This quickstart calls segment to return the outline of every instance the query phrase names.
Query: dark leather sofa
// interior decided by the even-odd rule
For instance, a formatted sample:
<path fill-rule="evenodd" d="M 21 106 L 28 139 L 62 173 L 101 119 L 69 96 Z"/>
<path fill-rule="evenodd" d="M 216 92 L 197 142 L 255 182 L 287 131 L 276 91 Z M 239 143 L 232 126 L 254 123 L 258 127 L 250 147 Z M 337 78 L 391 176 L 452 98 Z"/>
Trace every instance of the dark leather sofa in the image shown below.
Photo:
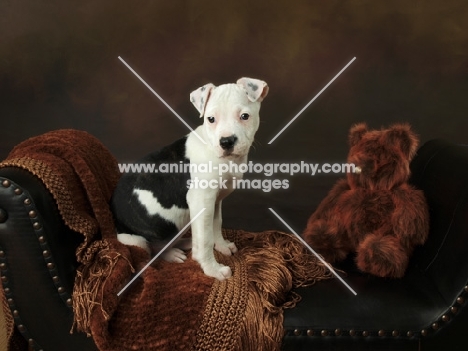
<path fill-rule="evenodd" d="M 468 350 L 468 309 L 465 302 L 468 296 L 468 147 L 453 144 L 440 140 L 433 140 L 423 145 L 412 163 L 412 183 L 424 191 L 430 207 L 431 229 L 428 241 L 413 254 L 406 276 L 401 279 L 382 279 L 362 274 L 354 268 L 352 257 L 338 267 L 347 272 L 346 281 L 359 293 L 355 297 L 337 279 L 321 282 L 311 287 L 297 289 L 303 300 L 294 308 L 285 311 L 283 350 Z M 15 321 L 17 331 L 24 339 L 24 344 L 32 350 L 71 350 L 84 351 L 96 349 L 91 339 L 80 333 L 70 334 L 73 317 L 70 298 L 76 265 L 74 251 L 81 239 L 65 226 L 50 193 L 36 177 L 21 168 L 0 168 L 0 265 L 3 288 Z"/>

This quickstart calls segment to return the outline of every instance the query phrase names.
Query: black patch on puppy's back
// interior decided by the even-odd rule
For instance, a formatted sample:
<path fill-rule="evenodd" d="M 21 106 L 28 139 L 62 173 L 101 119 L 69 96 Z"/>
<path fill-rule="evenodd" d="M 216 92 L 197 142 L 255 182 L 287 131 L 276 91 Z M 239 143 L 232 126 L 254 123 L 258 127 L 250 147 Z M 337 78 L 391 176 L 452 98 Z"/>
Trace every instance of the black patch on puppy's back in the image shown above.
<path fill-rule="evenodd" d="M 163 207 L 168 208 L 175 204 L 177 207 L 189 209 L 186 199 L 186 195 L 188 190 L 187 183 L 190 178 L 190 173 L 179 172 L 173 173 L 163 173 L 158 171 L 158 173 L 153 173 L 141 174 L 135 187 L 141 189 L 152 191 L 155 196 Z M 158 168 L 162 165 L 167 165 L 169 168 L 172 165 L 177 165 L 177 169 L 182 168 L 187 168 L 190 163 L 189 159 L 185 156 L 186 152 L 186 143 L 187 137 L 184 137 L 165 147 L 144 157 L 138 161 L 140 163 L 153 164 Z"/>
<path fill-rule="evenodd" d="M 190 178 L 189 166 L 190 162 L 186 155 L 186 145 L 187 135 L 171 144 L 142 158 L 135 163 L 139 164 L 154 165 L 154 171 L 146 173 L 124 173 L 118 183 L 111 201 L 111 208 L 114 214 L 117 231 L 140 235 L 150 241 L 166 239 L 172 237 L 178 233 L 178 229 L 173 222 L 159 215 L 150 215 L 145 207 L 140 202 L 137 195 L 133 191 L 137 189 L 150 191 L 163 208 L 169 209 L 174 205 L 180 208 L 188 209 L 186 195 L 188 190 L 187 185 Z M 163 166 L 177 165 L 177 173 L 172 173 L 159 172 Z M 189 172 L 180 172 L 185 168 Z"/>

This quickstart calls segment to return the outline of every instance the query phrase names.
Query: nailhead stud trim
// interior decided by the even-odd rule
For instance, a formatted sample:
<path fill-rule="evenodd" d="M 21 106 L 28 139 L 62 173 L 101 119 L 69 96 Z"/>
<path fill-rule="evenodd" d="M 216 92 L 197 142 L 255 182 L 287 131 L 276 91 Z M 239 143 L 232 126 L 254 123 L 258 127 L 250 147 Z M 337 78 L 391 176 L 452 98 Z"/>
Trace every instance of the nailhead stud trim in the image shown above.
<path fill-rule="evenodd" d="M 0 183 L 6 190 L 10 194 L 13 199 L 17 199 L 25 206 L 25 210 L 27 215 L 31 221 L 31 225 L 34 230 L 41 248 L 46 267 L 48 268 L 58 293 L 68 308 L 72 309 L 72 298 L 63 286 L 58 275 L 55 263 L 51 254 L 50 248 L 44 235 L 43 230 L 44 230 L 42 220 L 35 207 L 32 200 L 24 190 L 9 180 L 4 178 L 0 178 Z M 29 349 L 41 351 L 43 350 L 31 336 L 26 326 L 21 319 L 21 312 L 16 306 L 11 289 L 8 285 L 10 281 L 8 269 L 7 253 L 0 247 L 0 276 L 7 302 L 12 312 L 15 324 L 17 328 L 28 341 Z"/>

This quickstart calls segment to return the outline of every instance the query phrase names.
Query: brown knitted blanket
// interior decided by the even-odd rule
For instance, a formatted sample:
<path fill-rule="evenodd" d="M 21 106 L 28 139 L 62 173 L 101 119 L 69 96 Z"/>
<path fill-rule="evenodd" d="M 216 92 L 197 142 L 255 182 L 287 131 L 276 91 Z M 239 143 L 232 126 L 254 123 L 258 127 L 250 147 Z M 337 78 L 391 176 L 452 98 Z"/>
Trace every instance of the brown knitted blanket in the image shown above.
<path fill-rule="evenodd" d="M 233 277 L 223 282 L 205 276 L 196 262 L 190 259 L 181 265 L 156 260 L 122 295 L 116 296 L 137 271 L 151 259 L 141 248 L 123 246 L 117 239 L 108 203 L 119 176 L 116 160 L 98 140 L 85 132 L 73 130 L 60 130 L 30 139 L 17 146 L 0 166 L 17 166 L 28 170 L 40 178 L 53 195 L 66 225 L 83 235 L 84 241 L 77 251 L 77 258 L 81 265 L 77 272 L 73 297 L 75 319 L 73 332 L 84 332 L 91 336 L 100 350 L 112 351 L 125 350 L 207 350 L 270 351 L 279 350 L 283 333 L 283 309 L 294 307 L 299 298 L 292 288 L 311 284 L 331 277 L 325 267 L 313 256 L 292 235 L 275 231 L 252 233 L 239 230 L 224 230 L 224 236 L 235 242 L 240 251 L 231 257 L 217 255 L 217 260 L 232 267 Z"/>

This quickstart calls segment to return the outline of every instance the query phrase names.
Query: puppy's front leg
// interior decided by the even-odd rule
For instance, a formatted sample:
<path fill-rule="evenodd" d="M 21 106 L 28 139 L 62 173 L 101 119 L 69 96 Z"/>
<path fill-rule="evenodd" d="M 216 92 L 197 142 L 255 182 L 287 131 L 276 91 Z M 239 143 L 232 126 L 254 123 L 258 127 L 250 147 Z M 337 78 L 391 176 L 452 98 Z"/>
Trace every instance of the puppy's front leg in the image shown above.
<path fill-rule="evenodd" d="M 191 223 L 192 233 L 192 256 L 200 265 L 206 275 L 213 277 L 219 280 L 224 280 L 232 276 L 232 272 L 230 267 L 219 264 L 214 257 L 214 241 L 213 224 L 215 207 L 216 195 L 207 190 L 195 189 L 190 189 L 187 194 L 187 200 L 190 212 L 190 217 L 193 218 L 205 208 L 204 212 Z"/>
<path fill-rule="evenodd" d="M 219 252 L 227 256 L 229 256 L 238 251 L 238 250 L 235 244 L 225 239 L 222 234 L 222 201 L 220 201 L 215 205 L 214 212 L 213 228 L 214 236 L 214 248 Z"/>

